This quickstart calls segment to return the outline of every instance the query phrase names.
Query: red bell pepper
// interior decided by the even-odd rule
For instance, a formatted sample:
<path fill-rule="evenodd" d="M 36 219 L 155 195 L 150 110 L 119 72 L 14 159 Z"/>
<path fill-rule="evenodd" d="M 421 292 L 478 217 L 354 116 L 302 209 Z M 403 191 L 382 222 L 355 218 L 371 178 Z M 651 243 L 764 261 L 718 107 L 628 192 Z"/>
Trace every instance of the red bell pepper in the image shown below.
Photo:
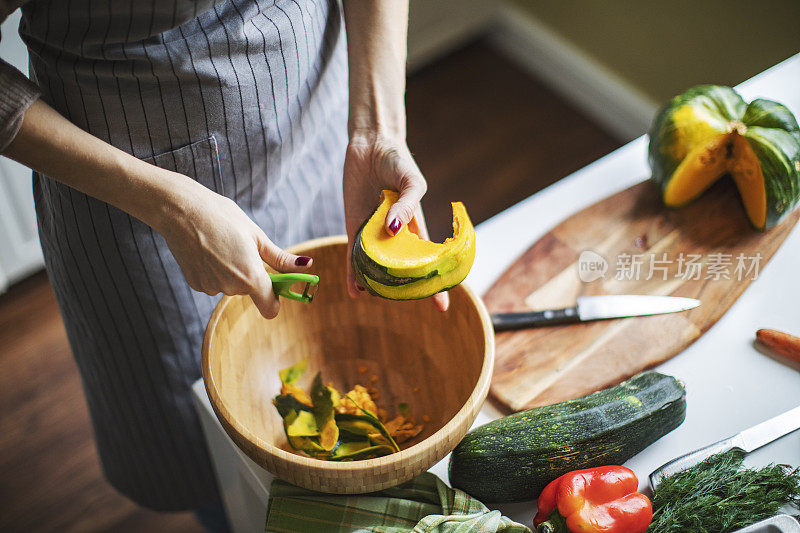
<path fill-rule="evenodd" d="M 633 470 L 620 466 L 605 466 L 596 468 L 572 471 L 557 478 L 545 487 L 538 499 L 538 512 L 534 519 L 534 525 L 539 533 L 634 533 L 644 533 L 652 520 L 652 505 L 648 497 L 637 492 L 638 480 Z"/>

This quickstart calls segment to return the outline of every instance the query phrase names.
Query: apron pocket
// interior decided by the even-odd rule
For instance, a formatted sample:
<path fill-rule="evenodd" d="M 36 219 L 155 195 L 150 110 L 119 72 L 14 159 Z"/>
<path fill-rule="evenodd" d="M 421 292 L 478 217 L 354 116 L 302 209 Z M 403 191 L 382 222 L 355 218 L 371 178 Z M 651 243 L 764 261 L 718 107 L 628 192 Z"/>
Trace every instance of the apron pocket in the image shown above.
<path fill-rule="evenodd" d="M 224 190 L 221 176 L 216 137 L 210 137 L 176 149 L 144 159 L 146 161 L 159 167 L 189 176 L 199 183 L 223 196 Z"/>
<path fill-rule="evenodd" d="M 223 196 L 224 192 L 221 176 L 217 144 L 215 137 L 211 136 L 188 145 L 144 159 L 146 161 L 159 167 L 189 176 L 202 185 Z M 211 296 L 191 289 L 190 294 L 199 321 L 188 326 L 195 329 L 195 339 L 202 339 L 202 333 L 221 295 Z M 176 262 L 170 257 L 173 266 L 172 284 L 184 284 L 183 276 Z M 166 247 L 166 243 L 162 240 L 164 248 L 162 254 L 170 253 Z M 196 353 L 199 358 L 199 347 Z"/>

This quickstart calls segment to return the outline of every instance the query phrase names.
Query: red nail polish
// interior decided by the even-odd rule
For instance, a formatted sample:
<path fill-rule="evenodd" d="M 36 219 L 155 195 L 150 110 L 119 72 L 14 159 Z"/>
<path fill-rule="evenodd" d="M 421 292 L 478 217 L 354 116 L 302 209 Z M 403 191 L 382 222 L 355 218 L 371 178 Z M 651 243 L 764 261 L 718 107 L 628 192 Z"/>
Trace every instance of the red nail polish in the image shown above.
<path fill-rule="evenodd" d="M 400 231 L 401 227 L 401 223 L 399 219 L 398 218 L 394 218 L 391 223 L 390 222 L 389 228 L 393 235 L 395 235 Z"/>
<path fill-rule="evenodd" d="M 309 264 L 312 258 L 307 256 L 299 256 L 295 261 L 295 265 L 298 266 L 305 266 Z"/>

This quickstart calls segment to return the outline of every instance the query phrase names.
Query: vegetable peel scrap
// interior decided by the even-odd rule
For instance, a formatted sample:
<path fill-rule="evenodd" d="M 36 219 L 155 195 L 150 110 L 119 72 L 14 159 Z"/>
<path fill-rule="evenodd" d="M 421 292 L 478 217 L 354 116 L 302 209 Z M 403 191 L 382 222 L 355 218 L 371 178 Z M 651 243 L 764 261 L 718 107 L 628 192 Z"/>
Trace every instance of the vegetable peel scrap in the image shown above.
<path fill-rule="evenodd" d="M 312 387 L 312 395 L 313 409 L 319 434 L 319 443 L 322 448 L 327 451 L 331 451 L 336 446 L 338 439 L 339 431 L 334 418 L 335 413 L 332 394 L 330 388 L 323 385 L 320 373 L 318 373 L 315 378 Z"/>
<path fill-rule="evenodd" d="M 372 433 L 368 435 L 371 441 L 380 440 L 381 438 L 386 440 L 383 444 L 387 444 L 395 451 L 400 451 L 399 447 L 394 439 L 382 422 L 377 417 L 375 414 L 361 407 L 354 401 L 347 396 L 362 413 L 362 415 L 373 424 L 378 431 L 378 433 Z"/>
<path fill-rule="evenodd" d="M 280 394 L 274 397 L 273 403 L 283 420 L 284 429 L 290 446 L 298 452 L 321 460 L 344 461 L 374 458 L 401 451 L 398 443 L 415 437 L 421 433 L 423 426 L 417 425 L 406 403 L 398 406 L 398 416 L 387 422 L 387 411 L 374 402 L 380 396 L 374 389 L 358 385 L 343 395 L 330 384 L 324 385 L 320 372 L 314 377 L 310 394 L 296 384 L 307 369 L 307 360 L 303 358 L 299 363 L 278 372 L 282 384 Z"/>

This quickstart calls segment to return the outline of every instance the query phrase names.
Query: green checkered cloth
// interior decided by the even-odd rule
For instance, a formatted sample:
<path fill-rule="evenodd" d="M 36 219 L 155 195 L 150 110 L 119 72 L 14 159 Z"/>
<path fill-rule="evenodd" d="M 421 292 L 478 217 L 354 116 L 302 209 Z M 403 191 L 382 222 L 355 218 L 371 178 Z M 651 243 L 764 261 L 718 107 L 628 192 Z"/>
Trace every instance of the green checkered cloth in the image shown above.
<path fill-rule="evenodd" d="M 532 533 L 528 527 L 512 521 L 496 510 L 492 511 L 479 501 L 459 490 L 450 488 L 434 474 L 426 473 L 402 485 L 377 492 L 358 495 L 334 495 L 314 492 L 294 486 L 276 479 L 271 486 L 265 531 L 281 533 L 397 533 L 404 532 L 433 533 Z"/>

